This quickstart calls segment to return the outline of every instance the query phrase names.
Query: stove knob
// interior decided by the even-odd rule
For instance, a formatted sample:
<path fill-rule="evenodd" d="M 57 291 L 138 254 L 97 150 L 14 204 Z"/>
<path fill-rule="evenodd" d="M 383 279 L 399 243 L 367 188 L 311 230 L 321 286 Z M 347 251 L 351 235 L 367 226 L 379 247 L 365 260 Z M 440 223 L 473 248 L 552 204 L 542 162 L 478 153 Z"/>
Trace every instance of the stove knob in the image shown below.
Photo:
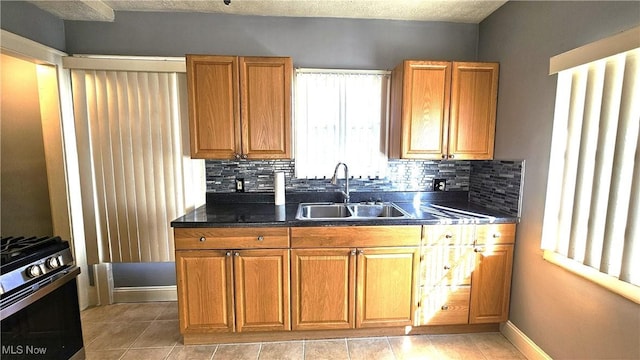
<path fill-rule="evenodd" d="M 26 271 L 27 276 L 34 278 L 41 275 L 42 273 L 42 271 L 38 265 L 34 265 L 27 268 Z"/>
<path fill-rule="evenodd" d="M 52 270 L 57 268 L 61 266 L 61 265 L 59 261 L 56 257 L 49 257 L 51 258 L 47 259 L 45 263 L 47 267 L 48 268 Z"/>

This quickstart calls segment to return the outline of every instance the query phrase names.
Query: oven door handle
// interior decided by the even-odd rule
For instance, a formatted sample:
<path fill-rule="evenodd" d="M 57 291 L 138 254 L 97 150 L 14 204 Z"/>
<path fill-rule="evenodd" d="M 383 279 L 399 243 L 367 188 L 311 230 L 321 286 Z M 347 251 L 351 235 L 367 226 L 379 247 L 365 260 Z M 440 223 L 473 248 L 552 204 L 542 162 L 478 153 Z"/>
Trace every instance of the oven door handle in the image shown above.
<path fill-rule="evenodd" d="M 23 309 L 61 287 L 68 282 L 72 280 L 80 274 L 80 267 L 75 266 L 67 270 L 64 270 L 66 274 L 58 278 L 48 285 L 42 287 L 26 297 L 0 310 L 0 320 L 3 320 Z"/>

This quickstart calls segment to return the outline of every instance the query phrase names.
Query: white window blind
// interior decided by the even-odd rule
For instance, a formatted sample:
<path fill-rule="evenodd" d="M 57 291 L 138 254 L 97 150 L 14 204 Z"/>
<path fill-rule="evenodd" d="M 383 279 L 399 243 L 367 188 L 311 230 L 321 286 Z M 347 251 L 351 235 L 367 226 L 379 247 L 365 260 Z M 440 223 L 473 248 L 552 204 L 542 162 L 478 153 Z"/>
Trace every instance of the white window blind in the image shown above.
<path fill-rule="evenodd" d="M 205 201 L 204 161 L 189 159 L 188 132 L 186 117 L 186 74 L 159 72 L 72 70 L 72 80 L 85 226 L 88 241 L 96 241 L 102 262 L 137 262 L 170 261 L 174 258 L 174 247 L 170 221 Z"/>
<path fill-rule="evenodd" d="M 640 116 L 640 47 L 612 56 L 560 71 L 558 79 L 544 222 L 542 247 L 545 251 L 545 258 L 583 275 L 635 301 L 640 302 L 640 207 L 640 155 L 639 138 Z"/>
<path fill-rule="evenodd" d="M 296 73 L 295 116 L 296 140 L 296 177 L 300 178 L 331 177 L 337 162 L 345 162 L 349 167 L 350 176 L 365 177 L 386 176 L 387 160 L 387 131 L 388 71 L 349 71 L 298 69 Z"/>

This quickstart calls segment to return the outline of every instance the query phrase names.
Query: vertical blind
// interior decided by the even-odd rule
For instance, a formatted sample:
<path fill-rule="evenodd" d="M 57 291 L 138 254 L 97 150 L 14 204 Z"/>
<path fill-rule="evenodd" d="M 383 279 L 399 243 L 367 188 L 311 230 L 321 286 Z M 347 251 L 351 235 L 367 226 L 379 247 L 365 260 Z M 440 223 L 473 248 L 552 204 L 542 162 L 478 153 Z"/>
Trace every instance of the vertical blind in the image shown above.
<path fill-rule="evenodd" d="M 189 159 L 188 132 L 186 117 L 186 80 L 184 74 L 123 71 L 72 70 L 72 84 L 84 213 L 87 241 L 95 241 L 98 247 L 101 262 L 145 262 L 173 260 L 173 240 L 170 221 L 205 201 L 204 161 Z"/>
<path fill-rule="evenodd" d="M 559 72 L 558 80 L 543 234 L 543 248 L 561 255 L 625 282 L 640 286 L 640 193 L 640 157 L 639 138 L 640 116 L 640 73 L 639 67 L 640 48 L 629 51 Z"/>
<path fill-rule="evenodd" d="M 386 175 L 387 159 L 386 155 L 388 74 L 378 71 L 349 71 L 298 69 L 296 73 L 295 115 L 296 127 L 296 178 L 331 177 L 337 162 L 344 162 L 349 166 L 350 176 L 374 177 Z"/>

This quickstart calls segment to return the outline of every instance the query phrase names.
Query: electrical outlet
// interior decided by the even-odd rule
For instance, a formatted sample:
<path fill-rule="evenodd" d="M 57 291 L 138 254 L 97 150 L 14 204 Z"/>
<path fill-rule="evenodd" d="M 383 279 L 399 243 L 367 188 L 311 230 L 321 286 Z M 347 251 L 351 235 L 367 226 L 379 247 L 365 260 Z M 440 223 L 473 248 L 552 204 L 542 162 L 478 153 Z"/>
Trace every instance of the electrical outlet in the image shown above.
<path fill-rule="evenodd" d="M 245 183 L 243 178 L 236 178 L 235 181 L 236 186 L 235 187 L 236 192 L 244 192 L 245 190 Z"/>
<path fill-rule="evenodd" d="M 433 191 L 445 191 L 446 189 L 446 180 L 444 179 L 434 179 L 433 186 Z"/>

